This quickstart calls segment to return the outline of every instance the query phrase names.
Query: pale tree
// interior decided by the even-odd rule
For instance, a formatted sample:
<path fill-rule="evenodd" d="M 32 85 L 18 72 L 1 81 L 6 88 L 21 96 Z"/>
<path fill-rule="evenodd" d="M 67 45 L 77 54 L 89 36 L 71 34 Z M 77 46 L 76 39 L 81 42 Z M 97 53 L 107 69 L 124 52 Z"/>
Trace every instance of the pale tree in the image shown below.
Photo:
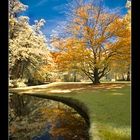
<path fill-rule="evenodd" d="M 96 3 L 80 0 L 82 1 L 74 1 L 74 5 L 72 2 L 71 7 L 72 7 L 71 11 L 69 15 L 69 21 L 67 25 L 66 31 L 68 35 L 64 38 L 54 38 L 54 41 L 53 46 L 57 46 L 56 48 L 61 51 L 61 55 L 59 55 L 59 61 L 65 65 L 68 64 L 70 67 L 74 62 L 76 66 L 76 67 L 86 74 L 91 81 L 95 84 L 96 84 L 100 83 L 100 79 L 108 74 L 110 70 L 110 66 L 112 59 L 116 56 L 123 56 L 124 52 L 121 51 L 126 48 L 124 44 L 123 46 L 123 42 L 125 44 L 125 40 L 122 38 L 126 38 L 130 36 L 130 30 L 126 27 L 128 26 L 128 22 L 126 22 L 125 18 L 121 16 L 119 12 L 114 12 L 114 10 L 109 10 L 104 7 L 103 7 L 102 3 Z M 129 45 L 128 48 L 130 47 Z"/>
<path fill-rule="evenodd" d="M 50 52 L 49 52 L 46 38 L 41 31 L 41 27 L 44 25 L 45 21 L 46 20 L 42 19 L 38 21 L 36 20 L 34 25 L 30 25 L 29 22 L 29 17 L 25 16 L 16 16 L 15 18 L 15 15 L 24 10 L 28 6 L 25 6 L 18 1 L 17 0 L 15 1 L 11 0 L 10 7 L 11 7 L 9 13 L 10 13 L 9 20 L 9 69 L 10 79 L 27 78 L 34 78 L 35 74 L 33 73 L 37 73 L 41 75 L 40 68 L 43 65 L 49 65 L 53 64 L 53 60 L 52 60 Z"/>
<path fill-rule="evenodd" d="M 9 0 L 9 14 L 10 18 L 13 17 L 17 17 L 17 13 L 18 14 L 21 12 L 25 11 L 28 7 L 29 6 L 25 5 L 18 0 Z"/>

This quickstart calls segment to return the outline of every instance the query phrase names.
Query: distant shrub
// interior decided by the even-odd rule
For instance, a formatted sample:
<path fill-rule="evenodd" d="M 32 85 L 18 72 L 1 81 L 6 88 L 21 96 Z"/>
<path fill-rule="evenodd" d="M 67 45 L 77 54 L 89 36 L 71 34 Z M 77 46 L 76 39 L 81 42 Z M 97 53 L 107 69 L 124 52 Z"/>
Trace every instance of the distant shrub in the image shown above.
<path fill-rule="evenodd" d="M 17 87 L 26 87 L 27 85 L 26 84 L 27 80 L 25 79 L 15 79 L 13 80 L 9 80 L 9 87 L 14 87 L 12 88 Z"/>

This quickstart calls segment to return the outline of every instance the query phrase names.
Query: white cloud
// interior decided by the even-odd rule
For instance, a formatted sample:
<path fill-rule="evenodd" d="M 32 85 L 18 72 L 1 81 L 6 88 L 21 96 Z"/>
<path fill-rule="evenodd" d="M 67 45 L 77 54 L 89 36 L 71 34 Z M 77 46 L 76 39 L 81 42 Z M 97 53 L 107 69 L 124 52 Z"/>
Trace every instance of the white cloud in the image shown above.
<path fill-rule="evenodd" d="M 53 6 L 53 10 L 57 11 L 61 11 L 65 10 L 65 4 L 60 4 L 62 5 L 58 5 L 54 7 Z"/>
<path fill-rule="evenodd" d="M 49 1 L 47 0 L 42 0 L 36 4 L 35 7 L 41 6 L 42 5 L 46 3 L 47 2 Z"/>

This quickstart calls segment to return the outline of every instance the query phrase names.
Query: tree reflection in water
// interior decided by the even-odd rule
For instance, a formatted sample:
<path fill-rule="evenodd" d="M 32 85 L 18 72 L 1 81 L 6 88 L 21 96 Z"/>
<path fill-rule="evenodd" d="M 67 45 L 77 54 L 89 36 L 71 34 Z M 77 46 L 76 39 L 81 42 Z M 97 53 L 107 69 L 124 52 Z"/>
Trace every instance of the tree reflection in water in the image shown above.
<path fill-rule="evenodd" d="M 84 119 L 76 112 L 71 108 L 68 107 L 63 104 L 60 105 L 60 102 L 59 105 L 60 106 L 49 109 L 51 108 L 44 110 L 43 108 L 42 112 L 44 113 L 43 115 L 44 117 L 49 116 L 49 120 L 48 120 L 51 125 L 49 133 L 54 137 L 58 137 L 61 136 L 66 140 L 76 140 L 78 139 L 83 140 L 87 140 L 88 138 L 88 126 L 86 124 Z"/>
<path fill-rule="evenodd" d="M 10 139 L 17 140 L 46 140 L 87 140 L 89 139 L 88 134 L 88 126 L 83 118 L 73 109 L 62 103 L 45 99 L 38 98 L 36 97 L 32 97 L 28 96 L 22 97 L 22 101 L 26 102 L 26 105 L 19 108 L 22 110 L 24 110 L 28 109 L 27 113 L 20 114 L 20 116 L 17 115 L 16 109 L 14 104 L 18 105 L 18 101 L 13 95 L 13 100 L 11 100 L 10 105 L 9 111 L 10 117 L 9 130 L 10 128 Z M 12 115 L 12 120 L 11 118 Z"/>

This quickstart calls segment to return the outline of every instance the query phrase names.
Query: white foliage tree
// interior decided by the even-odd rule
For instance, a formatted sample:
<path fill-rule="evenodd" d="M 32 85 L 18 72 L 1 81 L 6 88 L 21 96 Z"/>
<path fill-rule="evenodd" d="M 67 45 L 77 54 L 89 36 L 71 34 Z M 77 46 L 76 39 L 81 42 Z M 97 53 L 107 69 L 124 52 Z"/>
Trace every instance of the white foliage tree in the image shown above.
<path fill-rule="evenodd" d="M 47 41 L 40 29 L 44 25 L 45 21 L 45 20 L 42 19 L 38 21 L 36 20 L 34 25 L 31 26 L 29 23 L 29 17 L 25 16 L 14 16 L 18 13 L 25 10 L 28 7 L 16 0 L 10 0 L 10 7 L 11 7 L 9 12 L 10 16 L 9 21 L 9 70 L 10 78 L 13 79 L 24 78 L 28 77 L 29 78 L 27 79 L 32 78 L 34 72 L 36 72 L 40 66 L 45 64 L 46 65 L 51 64 L 53 63 L 50 52 L 48 51 L 47 46 Z"/>

